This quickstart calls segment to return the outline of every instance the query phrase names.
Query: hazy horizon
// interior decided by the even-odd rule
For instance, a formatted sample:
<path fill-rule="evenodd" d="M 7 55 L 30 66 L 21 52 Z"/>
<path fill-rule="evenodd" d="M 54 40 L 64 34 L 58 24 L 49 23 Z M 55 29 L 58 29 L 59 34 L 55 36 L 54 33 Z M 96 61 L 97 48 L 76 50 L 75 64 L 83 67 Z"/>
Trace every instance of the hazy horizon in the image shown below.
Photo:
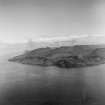
<path fill-rule="evenodd" d="M 92 36 L 88 35 L 78 35 L 80 36 L 76 35 L 72 35 L 70 36 L 55 37 L 52 37 L 38 38 L 36 40 L 34 39 L 28 38 L 24 40 L 19 41 L 15 41 L 13 40 L 9 42 L 10 41 L 6 41 L 0 40 L 1 47 L 3 43 L 4 44 L 11 44 L 9 45 L 16 44 L 23 44 L 27 43 L 31 41 L 36 43 L 40 43 L 43 42 L 41 43 L 45 42 L 48 43 L 53 42 L 57 42 L 68 41 L 72 41 L 73 40 L 78 41 L 83 40 L 81 42 L 86 40 L 88 42 L 91 40 L 94 42 L 94 40 L 97 44 L 97 42 L 101 43 L 102 41 L 102 44 L 105 40 L 105 36 L 103 35 L 90 35 Z M 86 43 L 88 44 L 90 43 Z"/>
<path fill-rule="evenodd" d="M 96 35 L 94 34 L 101 35 L 105 36 L 105 13 L 104 15 L 105 7 L 105 1 L 103 0 L 0 0 L 0 26 L 0 40 L 6 42 L 12 43 L 25 41 L 30 38 L 34 40 L 36 40 L 40 41 L 40 39 L 46 41 L 47 39 L 49 40 L 58 38 L 71 37 L 75 35 L 79 36 L 84 35 Z"/>

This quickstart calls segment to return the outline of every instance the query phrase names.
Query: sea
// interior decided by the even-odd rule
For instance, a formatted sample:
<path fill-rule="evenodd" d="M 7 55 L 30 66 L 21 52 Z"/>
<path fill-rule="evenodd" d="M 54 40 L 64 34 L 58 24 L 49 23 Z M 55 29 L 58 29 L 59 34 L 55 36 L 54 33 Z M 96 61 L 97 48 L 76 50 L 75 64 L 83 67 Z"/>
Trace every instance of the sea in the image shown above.
<path fill-rule="evenodd" d="M 76 68 L 64 69 L 52 66 L 51 67 L 47 67 L 35 66 L 21 64 L 13 62 L 9 62 L 8 59 L 6 59 L 0 58 L 0 105 L 105 105 L 105 64 L 90 67 Z"/>

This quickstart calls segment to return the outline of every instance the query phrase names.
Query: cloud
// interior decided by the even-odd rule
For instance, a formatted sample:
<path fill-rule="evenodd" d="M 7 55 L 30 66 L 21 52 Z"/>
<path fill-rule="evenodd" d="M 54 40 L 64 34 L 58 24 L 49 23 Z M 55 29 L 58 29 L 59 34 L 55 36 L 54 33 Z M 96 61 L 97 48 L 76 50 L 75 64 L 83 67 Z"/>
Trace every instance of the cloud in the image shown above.
<path fill-rule="evenodd" d="M 88 36 L 86 35 L 78 35 L 80 36 L 76 35 L 73 35 L 69 36 L 65 36 L 59 37 L 61 36 L 57 37 L 53 37 L 41 38 L 36 38 L 38 39 L 34 41 L 40 41 L 44 42 L 49 41 L 63 41 L 70 40 L 78 38 L 83 38 Z"/>
<path fill-rule="evenodd" d="M 53 37 L 41 38 L 36 38 L 38 39 L 34 41 L 46 42 L 49 41 L 47 42 L 52 41 L 65 41 L 75 39 L 89 38 L 90 39 L 95 38 L 99 37 L 97 38 L 101 38 L 105 39 L 105 35 L 103 34 L 95 34 L 91 35 L 85 34 L 87 35 L 77 35 L 65 36 L 59 37 L 61 36 L 57 37 Z"/>

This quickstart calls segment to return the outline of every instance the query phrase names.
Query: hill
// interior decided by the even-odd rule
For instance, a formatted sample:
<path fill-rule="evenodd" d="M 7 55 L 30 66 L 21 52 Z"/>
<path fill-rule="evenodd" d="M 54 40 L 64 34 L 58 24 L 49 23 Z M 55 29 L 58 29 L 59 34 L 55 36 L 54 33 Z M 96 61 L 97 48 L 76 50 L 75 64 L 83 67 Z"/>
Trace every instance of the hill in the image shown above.
<path fill-rule="evenodd" d="M 44 48 L 40 48 L 30 51 L 28 51 L 21 55 L 13 57 L 14 58 L 9 59 L 9 61 L 17 62 L 25 64 L 33 65 L 48 66 L 57 65 L 55 66 L 66 68 L 78 67 L 82 67 L 96 65 L 100 64 L 105 63 L 105 45 L 78 45 L 74 46 L 65 46 L 53 48 L 48 47 Z"/>

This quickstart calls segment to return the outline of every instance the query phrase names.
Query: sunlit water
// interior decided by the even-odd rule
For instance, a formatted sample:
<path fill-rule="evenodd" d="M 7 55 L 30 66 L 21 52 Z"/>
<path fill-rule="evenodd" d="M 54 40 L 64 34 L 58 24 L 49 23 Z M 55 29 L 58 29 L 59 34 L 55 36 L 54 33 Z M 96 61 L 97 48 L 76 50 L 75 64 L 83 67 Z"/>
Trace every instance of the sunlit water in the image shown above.
<path fill-rule="evenodd" d="M 101 65 L 92 67 L 81 68 L 77 69 L 62 69 L 55 67 L 46 67 L 30 66 L 11 62 L 0 60 L 0 105 L 105 105 L 105 65 Z"/>

